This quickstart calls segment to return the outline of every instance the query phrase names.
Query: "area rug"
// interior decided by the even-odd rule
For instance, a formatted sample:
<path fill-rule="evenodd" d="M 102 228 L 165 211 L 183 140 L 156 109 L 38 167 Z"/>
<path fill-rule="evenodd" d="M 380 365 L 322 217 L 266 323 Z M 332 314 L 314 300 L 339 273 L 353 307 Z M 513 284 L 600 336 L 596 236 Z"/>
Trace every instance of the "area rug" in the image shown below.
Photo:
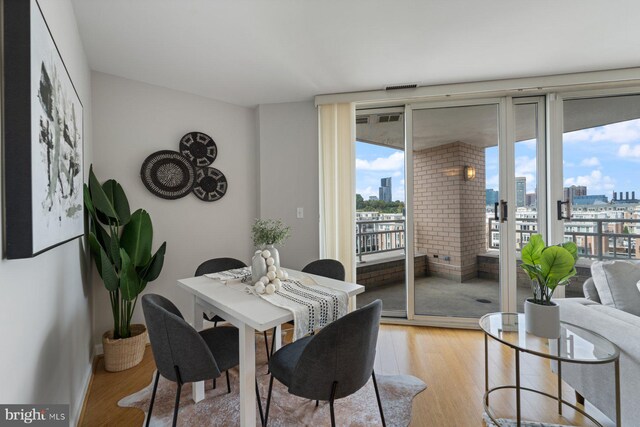
<path fill-rule="evenodd" d="M 513 419 L 507 419 L 501 418 L 497 419 L 499 424 L 494 424 L 485 412 L 483 418 L 487 426 L 488 427 L 517 427 L 517 421 Z M 523 420 L 520 427 L 574 427 L 567 425 L 561 424 L 547 423 Z"/>
<path fill-rule="evenodd" d="M 224 373 L 217 381 L 217 388 L 213 390 L 211 381 L 207 381 L 205 388 L 205 399 L 195 405 L 191 397 L 191 384 L 183 386 L 177 425 L 188 426 L 239 426 L 239 395 L 238 368 L 233 368 L 230 372 L 232 393 L 227 393 L 226 380 Z M 330 426 L 330 411 L 328 402 L 321 402 L 317 408 L 315 402 L 289 394 L 285 386 L 275 380 L 269 418 L 269 426 Z M 387 426 L 406 426 L 411 422 L 412 399 L 427 387 L 425 383 L 416 377 L 405 375 L 377 375 L 377 379 Z M 381 424 L 374 387 L 371 379 L 364 387 L 351 396 L 337 400 L 334 404 L 337 425 L 362 426 L 373 426 Z M 150 426 L 171 426 L 175 400 L 176 384 L 160 376 Z M 136 407 L 147 413 L 153 387 L 154 372 L 147 387 L 120 400 L 117 404 L 122 407 Z M 256 368 L 260 394 L 265 409 L 269 379 L 264 353 L 258 350 Z M 263 349 L 258 342 L 257 349 Z M 259 426 L 259 414 L 256 422 Z"/>

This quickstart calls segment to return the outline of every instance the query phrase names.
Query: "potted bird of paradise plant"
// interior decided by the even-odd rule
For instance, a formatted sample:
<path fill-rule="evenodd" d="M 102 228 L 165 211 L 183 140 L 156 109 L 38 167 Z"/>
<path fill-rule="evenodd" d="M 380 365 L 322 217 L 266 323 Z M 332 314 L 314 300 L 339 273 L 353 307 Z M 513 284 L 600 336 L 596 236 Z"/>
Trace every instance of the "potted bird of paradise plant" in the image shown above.
<path fill-rule="evenodd" d="M 152 255 L 151 251 L 153 234 L 152 222 L 148 213 L 140 208 L 131 214 L 128 200 L 122 187 L 117 181 L 111 179 L 100 184 L 91 167 L 89 173 L 89 183 L 84 185 L 84 202 L 89 218 L 89 231 L 88 240 L 95 265 L 109 294 L 113 317 L 114 327 L 103 335 L 103 344 L 105 367 L 107 371 L 121 371 L 137 365 L 142 359 L 146 342 L 146 329 L 144 325 L 132 325 L 131 321 L 138 297 L 148 283 L 158 278 L 163 266 L 166 242 L 162 243 L 157 251 Z"/>

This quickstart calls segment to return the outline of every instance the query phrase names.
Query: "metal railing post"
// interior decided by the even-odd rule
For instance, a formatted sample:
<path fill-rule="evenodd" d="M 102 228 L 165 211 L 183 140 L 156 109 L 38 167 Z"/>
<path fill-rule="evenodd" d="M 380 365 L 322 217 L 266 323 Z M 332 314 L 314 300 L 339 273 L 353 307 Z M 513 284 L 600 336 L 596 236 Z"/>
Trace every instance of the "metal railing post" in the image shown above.
<path fill-rule="evenodd" d="M 604 237 L 602 231 L 602 220 L 597 219 L 596 226 L 596 234 L 597 238 L 596 245 L 596 253 L 598 261 L 603 259 L 603 246 L 602 241 Z"/>

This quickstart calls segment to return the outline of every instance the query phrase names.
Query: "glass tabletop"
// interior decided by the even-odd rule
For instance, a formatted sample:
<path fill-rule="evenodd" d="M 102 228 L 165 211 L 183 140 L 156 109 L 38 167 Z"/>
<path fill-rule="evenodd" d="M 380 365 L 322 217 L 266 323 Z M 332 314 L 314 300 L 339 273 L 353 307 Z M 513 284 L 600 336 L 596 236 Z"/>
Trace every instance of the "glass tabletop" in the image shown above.
<path fill-rule="evenodd" d="M 565 361 L 589 363 L 602 363 L 616 359 L 619 354 L 618 348 L 608 340 L 600 335 L 580 327 L 561 321 L 561 335 L 559 339 L 550 339 L 542 338 L 526 332 L 524 313 L 491 313 L 482 317 L 479 322 L 482 330 L 495 339 L 507 345 L 520 350 L 545 357 Z"/>

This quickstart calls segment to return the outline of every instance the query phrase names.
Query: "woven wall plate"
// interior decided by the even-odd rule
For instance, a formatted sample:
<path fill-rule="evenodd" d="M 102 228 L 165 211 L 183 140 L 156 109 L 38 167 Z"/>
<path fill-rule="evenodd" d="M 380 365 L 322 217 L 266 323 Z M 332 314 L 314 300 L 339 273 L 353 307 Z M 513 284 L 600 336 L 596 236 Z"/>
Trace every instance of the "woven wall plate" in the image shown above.
<path fill-rule="evenodd" d="M 196 181 L 193 190 L 194 194 L 203 201 L 212 202 L 220 199 L 225 195 L 228 185 L 226 178 L 222 172 L 217 169 L 209 167 L 197 168 Z"/>
<path fill-rule="evenodd" d="M 203 167 L 211 165 L 217 157 L 217 147 L 213 139 L 208 135 L 201 132 L 189 132 L 181 138 L 179 145 L 179 151 L 193 163 L 196 167 Z"/>
<path fill-rule="evenodd" d="M 169 150 L 162 150 L 154 153 L 147 157 L 144 161 L 141 168 L 141 178 L 144 184 L 149 191 L 159 197 L 166 199 L 177 199 L 186 196 L 193 188 L 196 177 L 196 168 L 186 157 L 177 152 Z"/>

